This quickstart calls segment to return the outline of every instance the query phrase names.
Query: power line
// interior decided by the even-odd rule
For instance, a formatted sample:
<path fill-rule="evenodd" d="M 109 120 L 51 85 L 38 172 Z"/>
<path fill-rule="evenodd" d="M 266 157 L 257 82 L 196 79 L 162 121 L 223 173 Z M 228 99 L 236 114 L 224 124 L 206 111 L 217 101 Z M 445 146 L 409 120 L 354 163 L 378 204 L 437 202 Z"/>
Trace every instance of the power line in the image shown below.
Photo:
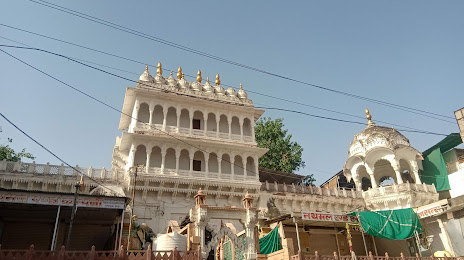
<path fill-rule="evenodd" d="M 434 115 L 445 118 L 454 119 L 453 117 L 442 115 L 435 113 L 410 107 L 387 102 L 342 91 L 310 83 L 287 76 L 280 75 L 275 73 L 230 60 L 204 52 L 170 41 L 135 30 L 109 21 L 80 12 L 42 0 L 34 1 L 36 0 L 28 0 L 30 1 L 77 17 L 115 29 L 124 32 L 143 38 L 150 40 L 195 54 L 215 60 L 264 74 L 276 77 L 311 87 L 347 96 L 382 105 L 400 110 L 422 115 L 437 119 L 440 119 L 429 115 Z M 426 112 L 427 115 L 421 114 Z"/>
<path fill-rule="evenodd" d="M 73 59 L 93 64 L 100 66 L 109 68 L 125 72 L 138 75 L 137 73 L 112 67 L 89 61 L 75 58 L 37 48 L 31 46 L 8 38 L 0 36 L 1 38 L 20 44 L 31 47 L 29 48 L 24 48 L 17 46 L 4 45 L 0 45 L 3 47 L 7 47 L 25 49 L 40 51 L 50 54 L 59 56 L 67 59 L 73 61 Z M 274 97 L 266 94 L 263 94 L 249 90 L 247 92 L 255 93 L 280 100 L 284 100 L 288 102 L 299 104 L 334 113 L 337 113 L 354 117 L 364 119 L 363 117 L 358 116 L 349 114 L 342 112 L 337 111 L 323 108 L 305 104 L 284 99 L 278 97 Z M 433 133 L 428 131 L 424 131 L 419 129 L 383 121 L 379 120 L 375 120 L 378 122 L 383 123 L 390 125 L 402 127 L 409 129 L 415 130 L 416 131 L 402 130 L 405 131 L 420 133 Z M 277 108 L 267 108 L 269 109 L 280 110 L 313 116 L 310 114 L 298 111 L 288 110 Z M 331 119 L 330 120 L 353 123 L 354 121 Z M 102 70 L 96 69 L 102 72 L 115 76 L 117 75 Z M 315 117 L 326 119 L 329 119 L 328 117 L 316 116 Z M 138 82 L 131 80 L 123 77 L 119 77 L 136 83 Z M 354 122 L 356 124 L 365 124 L 358 122 Z M 79 62 L 77 62 L 79 64 L 88 66 Z M 196 77 L 188 75 L 189 77 L 196 78 Z M 444 135 L 443 133 L 438 135 Z M 89 66 L 94 69 L 96 68 Z M 224 84 L 223 84 L 225 86 L 229 86 Z M 143 64 L 142 62 L 139 63 Z"/>
<path fill-rule="evenodd" d="M 113 193 L 117 194 L 119 193 L 105 186 L 100 182 L 89 176 L 84 174 L 78 169 L 77 168 L 72 166 L 60 157 L 47 148 L 19 127 L 10 120 L 2 113 L 0 111 L 0 116 L 2 117 L 10 124 L 24 135 L 34 142 L 38 145 L 57 159 L 61 162 L 69 167 L 78 173 L 82 176 L 84 176 L 89 179 L 96 183 L 100 186 L 109 190 L 110 191 L 115 192 Z M 0 51 L 4 51 L 2 50 L 0 50 Z"/>
<path fill-rule="evenodd" d="M 131 115 L 127 114 L 122 111 L 86 93 L 55 77 L 43 71 L 24 61 L 5 51 L 0 48 L 0 51 L 4 53 L 22 63 L 43 74 L 78 92 L 83 95 L 84 95 L 101 104 L 111 109 L 137 121 L 149 126 L 150 128 L 158 131 L 177 140 L 177 141 L 181 142 L 198 150 L 203 152 L 203 153 L 215 156 L 216 158 L 220 158 L 214 153 L 207 152 L 207 151 L 185 141 L 165 131 L 158 129 L 158 128 L 131 116 Z M 249 170 L 244 167 L 231 162 L 227 160 L 221 158 L 221 160 L 230 163 L 231 166 L 236 166 L 243 169 L 248 172 L 254 173 L 255 175 L 259 177 L 259 173 L 254 172 Z M 109 72 L 108 73 L 116 76 L 121 78 L 125 78 Z M 96 69 L 104 72 L 102 69 L 94 68 Z M 84 64 L 82 65 L 93 67 L 89 65 Z M 79 63 L 81 62 L 75 61 Z M 259 162 L 255 162 L 256 164 Z"/>
<path fill-rule="evenodd" d="M 132 62 L 145 65 L 148 64 L 152 66 L 157 66 L 152 64 L 143 62 L 104 51 L 99 50 L 89 47 L 67 41 L 59 39 L 45 35 L 33 32 L 4 24 L 0 24 L 0 26 L 4 26 L 8 28 L 16 30 L 34 35 L 63 43 L 88 50 L 102 54 Z M 304 106 L 328 112 L 335 113 L 357 118 L 364 118 L 357 115 L 350 114 L 316 106 L 294 101 L 285 98 L 277 97 L 251 90 L 248 90 L 248 92 L 274 99 Z M 446 122 L 453 124 L 456 122 L 444 119 L 438 118 L 428 115 L 424 115 L 419 113 L 419 115 Z M 401 126 L 395 124 L 377 120 L 379 122 L 397 126 Z M 192 78 L 196 78 L 196 76 L 185 74 L 187 76 Z M 414 128 L 403 126 L 400 127 L 406 127 L 406 128 L 418 130 Z M 223 83 L 222 85 L 229 87 L 233 87 Z M 113 68 L 108 66 L 103 65 L 101 66 L 106 67 Z M 116 69 L 121 71 L 128 72 L 124 70 Z M 21 44 L 23 44 L 16 41 L 12 41 Z M 9 40 L 11 40 L 7 38 L 1 37 Z M 97 64 L 92 62 L 88 63 Z M 175 70 L 170 69 L 174 72 Z"/>
<path fill-rule="evenodd" d="M 4 47 L 13 48 L 33 50 L 42 52 L 64 58 L 82 65 L 115 77 L 123 79 L 137 84 L 138 82 L 116 74 L 103 70 L 76 60 L 70 57 L 42 49 L 26 47 L 3 45 L 0 44 L 0 47 Z M 336 121 L 347 123 L 351 123 L 365 125 L 364 123 L 359 122 L 340 119 L 327 117 L 323 116 L 315 115 L 299 111 L 290 110 L 286 109 L 271 107 L 266 107 L 263 109 L 276 110 L 280 110 L 284 111 L 297 113 L 306 115 L 318 118 Z M 221 103 L 227 103 L 229 102 L 215 100 L 211 100 L 207 98 L 198 97 L 180 93 L 173 91 L 168 90 L 158 87 L 139 82 L 139 84 L 152 88 L 158 89 L 158 90 L 169 93 L 173 93 L 177 95 L 187 96 L 189 97 Z M 408 130 L 403 130 L 405 131 L 428 134 L 443 135 L 447 136 L 444 134 L 439 134 L 431 132 L 419 130 L 418 131 Z M 104 104 L 108 106 L 110 105 Z"/>

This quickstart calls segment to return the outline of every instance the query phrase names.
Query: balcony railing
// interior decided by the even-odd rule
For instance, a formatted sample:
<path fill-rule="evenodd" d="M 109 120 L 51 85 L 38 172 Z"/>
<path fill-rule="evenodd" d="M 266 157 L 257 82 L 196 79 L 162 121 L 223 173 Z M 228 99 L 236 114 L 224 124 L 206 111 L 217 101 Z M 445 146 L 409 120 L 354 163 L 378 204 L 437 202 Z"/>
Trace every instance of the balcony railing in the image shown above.
<path fill-rule="evenodd" d="M 206 131 L 198 129 L 192 129 L 183 127 L 179 127 L 179 132 L 176 126 L 166 126 L 164 131 L 169 132 L 177 132 L 181 134 L 188 135 L 204 137 L 215 140 L 219 139 L 223 140 L 224 139 L 242 142 L 249 143 L 255 143 L 252 136 L 236 134 L 232 134 L 213 131 Z M 153 126 L 157 129 L 152 129 L 148 124 L 139 122 L 129 131 L 151 131 L 155 132 L 163 129 L 162 125 L 156 124 Z"/>
<path fill-rule="evenodd" d="M 275 182 L 271 183 L 267 182 L 262 183 L 261 190 L 265 191 L 276 192 L 296 193 L 303 194 L 309 194 L 325 196 L 331 196 L 353 198 L 362 198 L 362 191 L 349 190 L 341 189 L 327 189 L 316 186 L 306 186 L 291 184 L 280 184 Z"/>
<path fill-rule="evenodd" d="M 224 173 L 197 171 L 183 170 L 179 169 L 177 172 L 175 169 L 167 169 L 169 168 L 162 169 L 158 167 L 151 167 L 141 171 L 139 171 L 139 175 L 145 177 L 154 176 L 177 177 L 187 177 L 200 178 L 219 179 L 228 180 L 251 181 L 259 181 L 258 177 L 254 175 L 244 175 Z"/>
<path fill-rule="evenodd" d="M 402 183 L 402 184 L 387 186 L 382 186 L 377 188 L 373 188 L 368 190 L 363 193 L 365 198 L 370 198 L 379 196 L 383 196 L 387 195 L 396 194 L 407 192 L 414 192 L 433 193 L 437 193 L 437 192 L 434 185 L 429 185 L 424 183 L 422 184 L 406 183 Z"/>

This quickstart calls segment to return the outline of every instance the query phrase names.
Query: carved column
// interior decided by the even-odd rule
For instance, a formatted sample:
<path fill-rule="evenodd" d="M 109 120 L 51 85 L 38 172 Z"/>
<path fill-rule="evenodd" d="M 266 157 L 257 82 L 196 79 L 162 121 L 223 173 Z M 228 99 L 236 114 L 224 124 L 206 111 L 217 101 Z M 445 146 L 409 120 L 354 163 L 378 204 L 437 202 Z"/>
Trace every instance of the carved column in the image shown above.
<path fill-rule="evenodd" d="M 395 172 L 396 176 L 396 182 L 397 184 L 401 184 L 403 183 L 403 179 L 402 178 L 400 169 L 399 164 L 396 160 L 393 160 L 389 163 L 391 163 L 391 165 Z"/>
<path fill-rule="evenodd" d="M 179 174 L 179 165 L 180 155 L 180 151 L 178 154 L 176 149 L 176 173 Z"/>
<path fill-rule="evenodd" d="M 209 170 L 209 164 L 208 166 L 209 158 L 209 154 L 207 153 L 204 155 L 205 159 L 205 170 L 206 176 L 208 176 Z"/>
<path fill-rule="evenodd" d="M 232 136 L 231 129 L 232 119 L 230 115 L 227 117 L 228 122 L 229 134 L 229 139 L 231 139 L 231 134 Z"/>
<path fill-rule="evenodd" d="M 177 106 L 176 111 L 177 122 L 176 126 L 177 126 L 176 132 L 179 133 L 180 129 L 180 124 L 181 110 L 180 111 L 178 107 Z"/>
<path fill-rule="evenodd" d="M 220 120 L 220 115 L 219 118 L 216 114 L 216 137 L 219 138 L 219 134 Z"/>
<path fill-rule="evenodd" d="M 132 118 L 132 122 L 133 128 L 135 128 L 137 124 L 138 120 L 138 115 L 140 107 L 140 104 L 138 100 L 136 100 L 133 112 Z"/>
<path fill-rule="evenodd" d="M 257 254 L 255 245 L 256 241 L 254 229 L 256 225 L 257 218 L 256 214 L 257 215 L 255 210 L 251 208 L 248 208 L 246 212 L 245 230 L 246 238 L 246 243 L 247 249 L 245 253 L 245 259 L 249 260 L 253 260 L 257 259 Z"/>
<path fill-rule="evenodd" d="M 189 120 L 190 118 L 189 127 L 189 134 L 192 135 L 193 129 L 193 114 L 189 109 Z"/>
<path fill-rule="evenodd" d="M 208 115 L 204 113 L 203 116 L 204 123 L 203 126 L 204 124 L 203 135 L 206 136 L 207 136 L 207 127 Z"/>
<path fill-rule="evenodd" d="M 217 157 L 218 165 L 218 172 L 221 176 L 222 172 L 222 154 L 220 157 L 219 153 Z"/>
<path fill-rule="evenodd" d="M 255 142 L 255 126 L 254 122 L 253 117 L 251 117 L 250 122 L 251 128 L 252 138 L 252 142 Z"/>
<path fill-rule="evenodd" d="M 373 170 L 370 166 L 366 165 L 365 165 L 366 170 L 370 177 L 372 188 L 378 188 L 378 185 L 375 178 L 374 173 L 374 168 Z"/>
<path fill-rule="evenodd" d="M 242 141 L 244 140 L 243 133 L 243 128 L 244 120 L 241 116 L 239 119 L 240 131 L 240 140 Z"/>
<path fill-rule="evenodd" d="M 130 165 L 133 167 L 135 164 L 135 154 L 137 150 L 137 147 L 133 144 L 132 144 L 130 157 L 131 159 L 132 160 Z"/>
<path fill-rule="evenodd" d="M 153 121 L 153 117 L 154 109 L 151 105 L 149 111 L 149 123 L 150 129 L 151 129 Z"/>
<path fill-rule="evenodd" d="M 151 154 L 151 150 L 147 150 L 146 157 L 146 173 L 149 173 L 150 163 Z"/>
<path fill-rule="evenodd" d="M 164 147 L 162 147 L 161 152 L 162 159 L 161 164 L 161 174 L 165 174 L 164 169 L 165 171 L 165 159 L 166 155 L 167 151 L 166 153 L 166 148 Z"/>
<path fill-rule="evenodd" d="M 166 126 L 167 118 L 168 108 L 167 110 L 164 106 L 163 108 L 163 123 L 162 130 L 164 131 L 166 130 Z"/>
<path fill-rule="evenodd" d="M 235 159 L 235 155 L 232 154 L 230 157 L 231 172 L 231 176 L 233 180 L 235 177 L 235 162 L 234 164 Z"/>
<path fill-rule="evenodd" d="M 418 165 L 416 161 L 410 161 L 411 170 L 414 175 L 415 183 L 418 184 L 422 184 L 421 179 L 420 180 L 418 169 L 419 171 Z"/>
<path fill-rule="evenodd" d="M 190 158 L 189 163 L 190 164 L 189 167 L 190 175 L 192 175 L 193 169 L 193 165 L 194 153 L 193 151 L 189 151 L 189 160 Z"/>

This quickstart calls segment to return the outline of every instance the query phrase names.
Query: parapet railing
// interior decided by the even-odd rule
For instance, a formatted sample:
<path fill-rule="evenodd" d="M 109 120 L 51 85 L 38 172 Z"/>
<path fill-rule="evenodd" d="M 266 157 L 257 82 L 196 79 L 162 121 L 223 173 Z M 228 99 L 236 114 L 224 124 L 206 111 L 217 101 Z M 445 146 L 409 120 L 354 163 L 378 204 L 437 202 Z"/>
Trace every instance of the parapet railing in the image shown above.
<path fill-rule="evenodd" d="M 331 255 L 319 255 L 316 250 L 314 255 L 305 255 L 300 252 L 296 255 L 291 256 L 291 260 L 464 260 L 464 257 L 433 257 L 435 256 L 427 257 L 421 257 L 417 252 L 415 256 L 410 257 L 406 257 L 403 253 L 400 253 L 400 256 L 391 256 L 386 252 L 385 255 L 375 256 L 370 251 L 368 256 L 358 256 L 353 254 L 352 256 L 348 255 L 349 256 L 340 256 L 335 252 Z"/>
<path fill-rule="evenodd" d="M 340 189 L 330 189 L 322 188 L 318 186 L 307 186 L 291 184 L 281 184 L 276 182 L 270 183 L 266 181 L 261 186 L 261 190 L 265 191 L 274 192 L 278 192 L 308 194 L 326 196 L 331 196 L 353 198 L 363 198 L 362 191 L 358 191 L 351 189 L 352 190 Z"/>
<path fill-rule="evenodd" d="M 98 169 L 91 166 L 87 168 L 84 168 L 77 165 L 74 168 L 62 165 L 52 165 L 48 163 L 44 164 L 30 163 L 26 163 L 19 161 L 15 162 L 3 160 L 0 163 L 0 172 L 21 173 L 25 173 L 47 175 L 77 176 L 81 173 L 93 178 L 100 179 L 112 179 L 117 177 L 112 171 L 104 168 Z"/>
<path fill-rule="evenodd" d="M 133 250 L 125 251 L 122 245 L 120 250 L 106 251 L 96 251 L 93 245 L 90 251 L 66 251 L 64 246 L 58 251 L 35 250 L 33 245 L 27 250 L 9 250 L 2 249 L 0 244 L 0 259 L 31 260 L 39 259 L 42 260 L 135 260 L 144 259 L 151 260 L 201 260 L 201 252 L 192 250 L 188 251 L 181 251 L 176 249 L 168 251 L 152 251 L 151 246 L 146 250 Z"/>

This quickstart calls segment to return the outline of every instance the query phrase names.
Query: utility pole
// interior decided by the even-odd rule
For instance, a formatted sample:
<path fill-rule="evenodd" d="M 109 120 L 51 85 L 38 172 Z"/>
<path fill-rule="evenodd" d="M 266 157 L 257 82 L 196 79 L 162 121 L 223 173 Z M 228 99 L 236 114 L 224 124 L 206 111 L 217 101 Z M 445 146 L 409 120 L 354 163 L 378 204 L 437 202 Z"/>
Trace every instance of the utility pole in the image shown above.
<path fill-rule="evenodd" d="M 73 205 L 71 215 L 70 224 L 67 236 L 65 249 L 69 249 L 71 237 L 72 228 L 73 226 L 73 222 L 75 215 L 77 206 L 77 202 L 79 190 L 83 187 L 83 176 L 82 174 L 80 182 L 77 182 L 75 186 L 75 190 L 74 197 Z"/>
<path fill-rule="evenodd" d="M 132 225 L 133 220 L 134 216 L 134 209 L 135 195 L 135 191 L 137 182 L 137 177 L 138 169 L 139 165 L 137 165 L 136 167 L 135 165 L 134 181 L 132 193 L 131 210 L 130 220 L 128 236 L 127 243 L 127 251 L 129 251 L 130 247 L 130 240 Z"/>

